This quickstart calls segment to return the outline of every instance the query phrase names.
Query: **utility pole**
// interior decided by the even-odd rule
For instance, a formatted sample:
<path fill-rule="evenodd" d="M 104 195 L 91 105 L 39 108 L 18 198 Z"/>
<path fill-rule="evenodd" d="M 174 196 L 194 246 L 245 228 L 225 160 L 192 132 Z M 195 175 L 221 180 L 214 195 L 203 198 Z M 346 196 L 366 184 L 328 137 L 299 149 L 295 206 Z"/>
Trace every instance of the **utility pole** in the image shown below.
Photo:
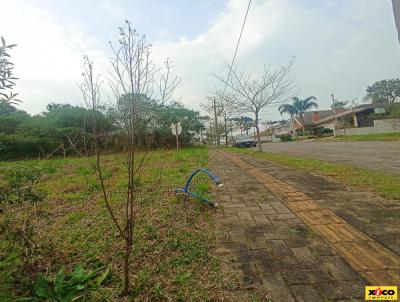
<path fill-rule="evenodd" d="M 214 98 L 213 102 L 214 114 L 215 130 L 215 144 L 218 145 L 220 144 L 218 135 L 218 131 L 217 127 L 218 129 L 217 120 L 217 110 L 216 101 Z"/>
<path fill-rule="evenodd" d="M 331 95 L 333 104 L 333 108 L 332 108 L 334 113 L 335 121 L 334 130 L 333 128 L 334 132 L 334 137 L 336 137 L 336 129 L 338 124 L 337 119 L 336 111 L 336 107 L 335 100 L 333 92 Z"/>
<path fill-rule="evenodd" d="M 398 34 L 398 39 L 400 43 L 400 1 L 398 0 L 392 0 L 393 11 L 394 15 L 395 22 Z"/>

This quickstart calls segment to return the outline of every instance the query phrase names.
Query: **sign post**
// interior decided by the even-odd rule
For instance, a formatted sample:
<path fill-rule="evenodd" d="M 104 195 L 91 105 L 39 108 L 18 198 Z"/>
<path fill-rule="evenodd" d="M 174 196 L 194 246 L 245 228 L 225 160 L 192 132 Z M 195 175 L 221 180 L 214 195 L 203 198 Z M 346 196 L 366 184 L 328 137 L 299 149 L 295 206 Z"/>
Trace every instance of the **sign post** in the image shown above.
<path fill-rule="evenodd" d="M 180 135 L 182 131 L 182 127 L 180 122 L 176 123 L 177 124 L 172 123 L 170 127 L 172 132 L 172 134 L 176 136 L 176 146 L 178 152 L 179 150 L 179 135 Z"/>

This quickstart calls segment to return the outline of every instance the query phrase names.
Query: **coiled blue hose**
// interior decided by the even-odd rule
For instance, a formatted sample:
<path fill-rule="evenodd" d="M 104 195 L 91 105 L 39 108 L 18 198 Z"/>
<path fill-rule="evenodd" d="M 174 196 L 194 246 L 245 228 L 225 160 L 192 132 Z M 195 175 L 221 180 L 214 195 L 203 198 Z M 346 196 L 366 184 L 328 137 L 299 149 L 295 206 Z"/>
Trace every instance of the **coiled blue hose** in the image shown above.
<path fill-rule="evenodd" d="M 211 201 L 205 197 L 198 194 L 194 192 L 189 191 L 189 187 L 191 182 L 195 175 L 196 175 L 201 172 L 205 173 L 209 176 L 213 183 L 219 187 L 223 187 L 224 186 L 220 178 L 207 169 L 205 168 L 200 168 L 191 174 L 183 188 L 179 188 L 175 189 L 176 194 L 177 193 L 182 193 L 198 198 L 202 201 L 209 204 L 214 206 L 215 208 L 218 204 L 215 202 Z"/>

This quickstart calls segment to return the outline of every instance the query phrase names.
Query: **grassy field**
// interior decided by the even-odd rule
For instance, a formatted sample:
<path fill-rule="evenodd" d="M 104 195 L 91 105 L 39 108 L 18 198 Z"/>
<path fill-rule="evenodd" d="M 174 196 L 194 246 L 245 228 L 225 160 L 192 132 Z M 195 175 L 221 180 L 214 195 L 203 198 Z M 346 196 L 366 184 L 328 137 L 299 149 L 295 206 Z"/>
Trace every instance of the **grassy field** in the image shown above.
<path fill-rule="evenodd" d="M 31 192 L 11 199 L 16 203 L 10 205 L 3 194 L 0 206 L 0 301 L 15 301 L 17 297 L 33 296 L 32 284 L 40 273 L 51 280 L 60 269 L 71 272 L 78 263 L 86 270 L 110 271 L 99 288 L 86 292 L 78 301 L 128 301 L 128 298 L 120 298 L 122 283 L 122 260 L 124 244 L 111 221 L 102 199 L 93 166 L 93 159 L 75 159 L 2 163 L 0 169 L 0 190 L 6 191 L 8 183 L 5 175 L 22 167 L 39 167 L 44 173 Z M 214 208 L 195 200 L 184 201 L 175 195 L 174 188 L 182 186 L 188 176 L 196 167 L 207 166 L 207 148 L 192 148 L 180 151 L 179 155 L 172 151 L 152 151 L 149 166 L 140 185 L 143 191 L 151 191 L 155 181 L 157 186 L 154 196 L 142 206 L 135 230 L 131 272 L 132 286 L 132 297 L 137 301 L 211 301 L 220 300 L 230 295 L 229 290 L 235 287 L 237 276 L 212 253 L 216 245 L 213 230 L 216 212 Z M 117 216 L 121 217 L 124 205 L 123 192 L 126 187 L 125 169 L 118 156 L 112 155 L 105 158 L 108 164 L 107 177 L 112 195 L 112 205 L 117 211 Z M 209 189 L 209 180 L 201 176 L 196 182 L 194 190 L 205 192 Z M 43 200 L 35 203 L 23 200 L 40 195 Z"/>
<path fill-rule="evenodd" d="M 392 133 L 373 134 L 361 135 L 355 135 L 341 136 L 318 139 L 320 141 L 400 141 L 400 132 L 394 132 Z"/>
<path fill-rule="evenodd" d="M 280 164 L 300 170 L 308 171 L 335 178 L 350 185 L 367 189 L 372 191 L 385 198 L 400 199 L 400 176 L 390 175 L 371 170 L 348 165 L 332 163 L 323 161 L 296 157 L 288 155 L 266 152 L 259 152 L 248 149 L 229 148 L 228 151 L 246 154 L 262 159 L 274 161 Z"/>

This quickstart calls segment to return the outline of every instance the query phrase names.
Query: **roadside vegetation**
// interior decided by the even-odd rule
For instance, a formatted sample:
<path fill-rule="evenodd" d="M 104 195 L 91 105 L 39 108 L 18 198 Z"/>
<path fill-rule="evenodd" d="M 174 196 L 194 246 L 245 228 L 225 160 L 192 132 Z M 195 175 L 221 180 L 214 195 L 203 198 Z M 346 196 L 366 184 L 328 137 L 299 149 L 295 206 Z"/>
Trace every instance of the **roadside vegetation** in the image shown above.
<path fill-rule="evenodd" d="M 44 294 L 52 295 L 56 291 L 59 296 L 50 301 L 71 301 L 78 296 L 78 301 L 118 301 L 123 285 L 123 270 L 120 260 L 124 252 L 124 246 L 115 227 L 111 222 L 100 193 L 100 188 L 93 164 L 94 159 L 76 159 L 3 163 L 1 170 L 1 192 L 9 192 L 2 197 L 0 221 L 0 301 L 14 301 L 19 297 L 35 297 L 36 301 L 46 301 Z M 207 148 L 190 148 L 181 150 L 177 155 L 175 151 L 155 151 L 150 153 L 149 166 L 140 185 L 144 190 L 154 190 L 148 187 L 159 176 L 157 171 L 161 168 L 161 179 L 155 194 L 143 207 L 136 223 L 131 265 L 131 297 L 143 301 L 204 301 L 215 300 L 228 294 L 225 289 L 234 289 L 234 274 L 221 267 L 221 262 L 213 253 L 215 242 L 213 231 L 215 212 L 213 208 L 199 201 L 191 199 L 185 201 L 174 194 L 174 189 L 183 185 L 188 175 L 196 168 L 207 164 Z M 109 185 L 114 193 L 112 202 L 113 208 L 120 209 L 124 207 L 123 191 L 126 184 L 123 164 L 116 155 L 110 155 L 106 157 L 109 164 Z M 191 190 L 205 193 L 209 192 L 209 178 L 199 175 Z M 63 300 L 71 291 L 75 293 L 68 299 Z M 116 215 L 122 215 L 123 211 L 116 210 Z"/>
<path fill-rule="evenodd" d="M 400 141 L 400 132 L 395 132 L 391 133 L 374 134 L 358 135 L 353 135 L 332 137 L 326 138 L 321 139 L 321 141 Z"/>
<path fill-rule="evenodd" d="M 349 165 L 331 163 L 324 161 L 309 159 L 287 155 L 267 152 L 258 152 L 249 149 L 229 148 L 228 151 L 250 155 L 261 159 L 268 160 L 293 168 L 300 170 L 312 172 L 331 177 L 344 182 L 350 185 L 367 189 L 372 191 L 385 198 L 394 199 L 400 199 L 400 176 L 391 175 L 375 171 L 369 169 L 361 168 Z"/>

